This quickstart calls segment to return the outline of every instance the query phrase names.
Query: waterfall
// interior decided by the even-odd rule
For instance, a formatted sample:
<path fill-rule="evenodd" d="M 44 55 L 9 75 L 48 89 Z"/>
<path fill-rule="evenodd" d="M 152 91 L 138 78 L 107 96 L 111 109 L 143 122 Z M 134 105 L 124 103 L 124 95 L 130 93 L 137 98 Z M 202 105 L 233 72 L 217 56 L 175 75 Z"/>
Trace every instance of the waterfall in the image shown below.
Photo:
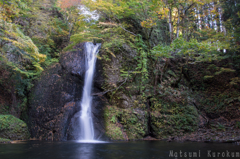
<path fill-rule="evenodd" d="M 91 141 L 94 140 L 94 131 L 92 117 L 91 109 L 92 99 L 91 92 L 93 80 L 94 73 L 95 67 L 96 62 L 97 58 L 96 56 L 98 52 L 101 45 L 100 43 L 99 43 L 95 45 L 93 43 L 89 42 L 87 42 L 86 45 L 86 49 L 85 60 L 86 70 L 85 75 L 83 92 L 81 104 L 81 108 L 80 123 L 81 132 L 80 139 L 85 141 L 87 140 Z"/>

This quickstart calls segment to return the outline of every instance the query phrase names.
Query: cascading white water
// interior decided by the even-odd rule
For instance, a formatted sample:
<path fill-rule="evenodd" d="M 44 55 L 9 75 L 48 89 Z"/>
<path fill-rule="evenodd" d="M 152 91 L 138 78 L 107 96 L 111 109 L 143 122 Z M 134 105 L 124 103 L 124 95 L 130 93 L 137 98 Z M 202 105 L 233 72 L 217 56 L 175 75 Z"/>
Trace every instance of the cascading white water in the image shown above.
<path fill-rule="evenodd" d="M 92 98 L 91 93 L 93 78 L 95 67 L 96 62 L 97 58 L 96 56 L 101 45 L 102 44 L 98 44 L 94 45 L 93 43 L 87 42 L 86 45 L 86 52 L 85 59 L 86 70 L 84 82 L 83 94 L 81 104 L 81 113 L 80 118 L 81 136 L 81 140 L 90 141 L 94 140 L 94 133 L 92 117 L 91 110 Z"/>

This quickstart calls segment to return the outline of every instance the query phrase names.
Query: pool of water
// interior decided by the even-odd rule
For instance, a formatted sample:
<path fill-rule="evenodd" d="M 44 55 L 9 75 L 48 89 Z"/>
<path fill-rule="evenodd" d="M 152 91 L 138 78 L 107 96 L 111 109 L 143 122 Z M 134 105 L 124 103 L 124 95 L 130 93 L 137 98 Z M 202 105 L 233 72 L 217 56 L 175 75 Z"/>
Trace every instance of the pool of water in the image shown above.
<path fill-rule="evenodd" d="M 203 159 L 210 158 L 220 159 L 233 158 L 240 158 L 238 155 L 240 152 L 240 146 L 235 144 L 225 143 L 205 143 L 185 142 L 181 143 L 177 142 L 151 141 L 138 141 L 124 142 L 86 143 L 74 141 L 60 142 L 51 142 L 29 141 L 12 144 L 0 144 L 0 159 L 168 159 L 183 158 L 187 159 L 194 158 L 199 158 Z"/>

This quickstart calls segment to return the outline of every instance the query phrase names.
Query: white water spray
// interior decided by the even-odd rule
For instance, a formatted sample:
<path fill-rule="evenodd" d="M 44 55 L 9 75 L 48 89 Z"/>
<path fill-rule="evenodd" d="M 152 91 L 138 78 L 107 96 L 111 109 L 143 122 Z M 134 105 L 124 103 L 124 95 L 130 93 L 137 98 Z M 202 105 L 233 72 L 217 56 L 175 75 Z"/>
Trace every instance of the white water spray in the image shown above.
<path fill-rule="evenodd" d="M 95 67 L 96 62 L 97 58 L 96 56 L 99 50 L 99 47 L 102 45 L 100 44 L 93 45 L 95 44 L 88 42 L 86 44 L 86 49 L 85 60 L 86 70 L 84 82 L 83 94 L 81 104 L 81 115 L 80 117 L 81 137 L 80 139 L 87 142 L 89 141 L 90 142 L 94 140 L 94 133 L 92 117 L 91 109 L 92 99 L 91 92 Z"/>

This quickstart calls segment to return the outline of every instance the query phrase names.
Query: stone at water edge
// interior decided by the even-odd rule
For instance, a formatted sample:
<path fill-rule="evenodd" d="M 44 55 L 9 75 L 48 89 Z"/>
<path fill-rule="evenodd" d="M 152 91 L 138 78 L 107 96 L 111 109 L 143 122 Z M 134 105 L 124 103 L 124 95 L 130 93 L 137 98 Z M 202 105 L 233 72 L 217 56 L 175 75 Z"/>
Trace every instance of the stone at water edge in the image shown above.
<path fill-rule="evenodd" d="M 0 115 L 0 138 L 4 138 L 4 139 L 0 141 L 7 142 L 9 141 L 5 139 L 16 140 L 25 140 L 29 139 L 30 135 L 28 131 L 28 129 L 27 124 L 23 121 L 11 115 Z"/>

